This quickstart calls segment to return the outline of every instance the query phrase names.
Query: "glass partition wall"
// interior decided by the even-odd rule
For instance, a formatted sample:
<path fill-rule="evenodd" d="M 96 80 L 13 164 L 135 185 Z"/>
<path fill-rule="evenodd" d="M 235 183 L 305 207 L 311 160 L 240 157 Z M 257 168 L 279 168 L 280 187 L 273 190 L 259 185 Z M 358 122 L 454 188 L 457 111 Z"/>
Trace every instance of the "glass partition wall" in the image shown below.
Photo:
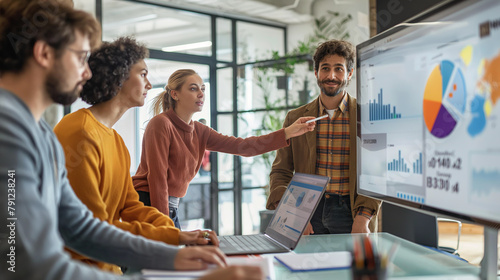
<path fill-rule="evenodd" d="M 206 119 L 207 125 L 224 134 L 245 137 L 268 133 L 281 127 L 286 112 L 302 104 L 315 94 L 310 91 L 307 80 L 315 77 L 310 71 L 300 77 L 290 77 L 271 67 L 255 63 L 271 58 L 272 51 L 282 55 L 286 52 L 286 26 L 279 24 L 257 20 L 253 21 L 219 13 L 202 12 L 158 2 L 138 1 L 98 0 L 93 3 L 89 1 L 75 0 L 75 8 L 95 9 L 97 18 L 102 22 L 103 40 L 110 41 L 120 36 L 131 35 L 150 49 L 150 58 L 146 60 L 149 70 L 149 78 L 153 86 L 143 107 L 131 109 L 114 127 L 122 135 L 131 155 L 131 174 L 134 175 L 140 160 L 143 132 L 151 116 L 151 100 L 162 92 L 171 73 L 180 68 L 192 68 L 198 72 L 206 84 L 206 100 L 203 111 L 194 115 L 193 120 Z M 212 228 L 222 235 L 255 233 L 259 231 L 260 223 L 259 211 L 265 209 L 266 193 L 270 167 L 275 154 L 269 153 L 263 156 L 244 158 L 227 154 L 210 152 L 210 172 L 200 172 L 192 181 L 185 197 L 181 199 L 180 214 L 183 230 L 199 228 Z M 72 112 L 86 106 L 80 101 L 70 107 Z M 307 98 L 298 98 L 302 91 L 306 93 Z"/>

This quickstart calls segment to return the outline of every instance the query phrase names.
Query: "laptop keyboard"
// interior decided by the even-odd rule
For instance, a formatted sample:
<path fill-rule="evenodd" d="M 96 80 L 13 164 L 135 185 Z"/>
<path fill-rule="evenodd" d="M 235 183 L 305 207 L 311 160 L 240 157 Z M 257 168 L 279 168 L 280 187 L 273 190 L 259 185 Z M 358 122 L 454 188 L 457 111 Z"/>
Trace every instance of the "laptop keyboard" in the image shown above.
<path fill-rule="evenodd" d="M 226 242 L 230 244 L 238 251 L 263 251 L 268 250 L 272 248 L 281 248 L 281 247 L 262 235 L 246 235 L 242 236 L 241 235 L 237 236 L 223 236 L 223 238 Z"/>

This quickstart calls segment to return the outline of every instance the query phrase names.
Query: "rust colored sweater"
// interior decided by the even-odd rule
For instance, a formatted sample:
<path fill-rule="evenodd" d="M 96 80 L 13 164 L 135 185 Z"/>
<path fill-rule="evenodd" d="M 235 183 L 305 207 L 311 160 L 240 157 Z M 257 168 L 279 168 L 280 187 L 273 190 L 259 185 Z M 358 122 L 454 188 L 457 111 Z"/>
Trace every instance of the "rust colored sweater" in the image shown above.
<path fill-rule="evenodd" d="M 168 196 L 184 197 L 190 182 L 196 175 L 202 162 L 205 150 L 228 153 L 243 156 L 254 156 L 287 146 L 290 142 L 286 140 L 284 129 L 265 135 L 249 137 L 244 139 L 224 135 L 201 123 L 192 121 L 188 124 L 178 117 L 174 111 L 171 109 L 152 118 L 145 131 L 142 149 L 141 161 L 133 181 L 136 191 L 145 191 L 150 193 L 151 205 L 155 207 L 161 212 L 168 215 Z"/>

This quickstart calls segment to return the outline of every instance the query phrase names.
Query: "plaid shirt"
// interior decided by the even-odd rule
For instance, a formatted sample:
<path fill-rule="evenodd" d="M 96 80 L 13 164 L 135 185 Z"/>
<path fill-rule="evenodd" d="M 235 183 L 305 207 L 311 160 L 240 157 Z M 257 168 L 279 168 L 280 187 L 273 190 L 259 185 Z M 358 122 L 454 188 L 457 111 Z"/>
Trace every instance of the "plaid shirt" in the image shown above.
<path fill-rule="evenodd" d="M 330 177 L 330 181 L 326 190 L 326 194 L 349 195 L 349 167 L 350 141 L 349 113 L 348 98 L 348 94 L 345 94 L 338 107 L 335 111 L 332 118 L 326 118 L 317 121 L 317 149 L 316 174 Z M 362 215 L 370 219 L 374 215 L 374 210 L 362 207 L 357 209 L 358 215 Z M 320 101 L 319 116 L 327 114 L 326 109 Z"/>

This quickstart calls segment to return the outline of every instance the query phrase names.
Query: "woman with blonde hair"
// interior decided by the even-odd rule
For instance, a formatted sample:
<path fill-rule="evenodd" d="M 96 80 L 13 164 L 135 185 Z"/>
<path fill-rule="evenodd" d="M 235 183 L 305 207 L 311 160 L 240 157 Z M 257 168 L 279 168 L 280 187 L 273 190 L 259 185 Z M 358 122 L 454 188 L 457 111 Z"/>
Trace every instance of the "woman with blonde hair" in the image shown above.
<path fill-rule="evenodd" d="M 170 76 L 164 92 L 155 98 L 154 109 L 155 115 L 148 124 L 144 136 L 142 150 L 141 161 L 136 173 L 133 177 L 134 186 L 143 204 L 154 206 L 161 212 L 170 216 L 174 221 L 176 227 L 180 228 L 180 224 L 177 211 L 180 198 L 185 196 L 189 183 L 196 175 L 201 165 L 205 150 L 221 152 L 244 156 L 255 156 L 290 145 L 288 139 L 314 130 L 315 122 L 305 123 L 314 117 L 302 117 L 288 127 L 268 134 L 256 137 L 240 138 L 224 135 L 201 123 L 192 120 L 193 114 L 202 110 L 205 98 L 205 86 L 200 76 L 193 69 L 181 69 L 176 71 Z"/>

